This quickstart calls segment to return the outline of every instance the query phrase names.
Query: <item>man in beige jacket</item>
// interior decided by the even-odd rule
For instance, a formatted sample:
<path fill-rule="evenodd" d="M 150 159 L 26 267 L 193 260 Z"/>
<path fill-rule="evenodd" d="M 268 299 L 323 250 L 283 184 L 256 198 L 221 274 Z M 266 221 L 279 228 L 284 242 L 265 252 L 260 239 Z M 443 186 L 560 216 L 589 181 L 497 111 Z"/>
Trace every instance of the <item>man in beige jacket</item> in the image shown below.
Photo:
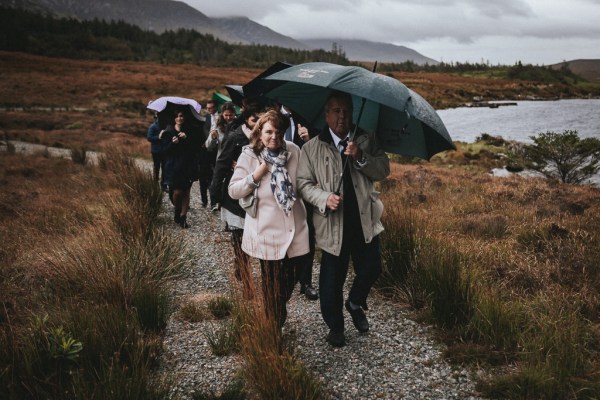
<path fill-rule="evenodd" d="M 325 322 L 330 330 L 326 340 L 334 347 L 340 347 L 345 345 L 343 308 L 348 311 L 357 330 L 362 333 L 369 331 L 369 323 L 363 310 L 367 309 L 367 298 L 371 288 L 381 271 L 381 261 L 379 235 L 384 229 L 380 221 L 383 210 L 383 205 L 374 189 L 374 182 L 386 178 L 390 171 L 389 160 L 385 152 L 378 147 L 375 136 L 359 130 L 351 141 L 347 141 L 352 127 L 352 99 L 350 95 L 335 91 L 326 103 L 325 112 L 327 127 L 317 136 L 303 146 L 298 167 L 297 184 L 300 196 L 314 206 L 313 219 L 317 245 L 322 251 L 319 285 L 321 311 Z M 352 257 L 355 276 L 347 299 L 344 303 L 343 289 L 347 274 L 350 257 Z M 336 193 L 341 179 L 343 184 L 341 193 Z"/>

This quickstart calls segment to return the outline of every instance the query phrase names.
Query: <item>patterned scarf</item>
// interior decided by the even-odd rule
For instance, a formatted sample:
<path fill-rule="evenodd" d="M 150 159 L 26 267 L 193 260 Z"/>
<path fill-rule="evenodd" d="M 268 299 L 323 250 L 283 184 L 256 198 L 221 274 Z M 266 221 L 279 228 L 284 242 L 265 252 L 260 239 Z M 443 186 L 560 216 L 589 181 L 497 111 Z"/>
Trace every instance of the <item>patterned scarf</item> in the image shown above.
<path fill-rule="evenodd" d="M 279 206 L 284 212 L 288 216 L 296 199 L 296 194 L 290 179 L 286 166 L 289 153 L 286 149 L 284 144 L 278 154 L 265 148 L 262 150 L 261 155 L 264 160 L 273 166 L 270 185 L 276 200 Z"/>

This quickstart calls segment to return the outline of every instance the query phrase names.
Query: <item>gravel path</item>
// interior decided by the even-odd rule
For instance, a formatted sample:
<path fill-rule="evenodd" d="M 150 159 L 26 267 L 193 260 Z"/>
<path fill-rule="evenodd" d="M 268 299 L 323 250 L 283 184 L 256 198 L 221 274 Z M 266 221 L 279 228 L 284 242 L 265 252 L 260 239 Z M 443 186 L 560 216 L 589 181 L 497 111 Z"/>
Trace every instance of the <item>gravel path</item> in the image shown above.
<path fill-rule="evenodd" d="M 371 326 L 369 334 L 358 334 L 346 312 L 346 346 L 338 349 L 331 348 L 325 341 L 327 329 L 320 315 L 318 301 L 309 301 L 299 294 L 297 289 L 288 306 L 289 315 L 283 331 L 293 335 L 296 357 L 303 362 L 309 371 L 320 380 L 333 399 L 478 399 L 470 373 L 465 369 L 450 366 L 441 356 L 442 345 L 434 342 L 432 328 L 411 321 L 399 306 L 374 293 L 370 296 L 368 316 Z M 240 355 L 219 357 L 212 355 L 205 333 L 209 329 L 215 329 L 215 320 L 192 323 L 181 321 L 175 312 L 169 320 L 164 339 L 164 352 L 160 360 L 160 375 L 172 377 L 176 381 L 169 398 L 176 399 L 192 399 L 194 391 L 220 393 L 226 388 L 241 366 Z M 176 284 L 177 307 L 187 302 L 217 295 L 230 296 L 229 276 L 232 258 L 228 234 L 223 232 L 218 215 L 200 206 L 197 182 L 192 189 L 192 207 L 187 217 L 192 227 L 185 231 L 169 222 L 173 230 L 183 234 L 195 261 L 184 278 Z M 171 219 L 173 207 L 165 200 L 165 217 Z M 318 282 L 318 266 L 314 266 L 314 282 Z"/>
<path fill-rule="evenodd" d="M 318 301 L 308 301 L 296 291 L 288 305 L 288 316 L 284 332 L 294 339 L 295 355 L 321 383 L 333 400 L 378 399 L 478 399 L 470 373 L 465 369 L 450 366 L 441 356 L 443 346 L 433 340 L 432 328 L 411 321 L 400 307 L 374 292 L 369 298 L 368 316 L 371 327 L 368 334 L 358 334 L 346 312 L 346 346 L 338 349 L 331 348 L 325 341 L 327 329 L 320 315 Z M 169 320 L 164 334 L 164 350 L 157 373 L 158 379 L 169 379 L 175 382 L 168 398 L 176 400 L 192 399 L 195 392 L 220 394 L 228 386 L 239 371 L 242 361 L 239 355 L 219 357 L 212 355 L 205 332 L 217 329 L 220 322 L 210 320 L 196 323 L 181 320 L 176 309 Z M 223 232 L 219 216 L 200 206 L 198 186 L 196 182 L 192 188 L 192 203 L 188 219 L 192 228 L 183 230 L 171 222 L 173 208 L 165 196 L 164 216 L 173 232 L 182 235 L 194 260 L 185 275 L 174 287 L 177 308 L 191 301 L 200 302 L 218 295 L 230 296 L 229 274 L 232 266 L 232 255 L 228 233 Z M 14 141 L 15 149 L 25 153 L 48 151 L 51 156 L 70 157 L 69 150 L 50 148 L 29 143 Z M 318 265 L 315 264 L 313 281 L 318 283 Z M 97 154 L 88 152 L 90 162 L 96 162 Z M 151 168 L 149 161 L 138 160 L 142 167 Z"/>

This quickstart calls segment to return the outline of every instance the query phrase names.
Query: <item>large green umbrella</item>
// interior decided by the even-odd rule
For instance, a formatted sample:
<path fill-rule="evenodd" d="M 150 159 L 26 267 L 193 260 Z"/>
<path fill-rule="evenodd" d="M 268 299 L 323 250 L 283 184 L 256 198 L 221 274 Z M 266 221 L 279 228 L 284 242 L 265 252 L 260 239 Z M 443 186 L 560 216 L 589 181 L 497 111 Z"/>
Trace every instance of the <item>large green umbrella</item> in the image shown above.
<path fill-rule="evenodd" d="M 396 79 L 357 67 L 318 62 L 295 65 L 263 78 L 263 79 L 278 82 L 277 86 L 266 92 L 265 96 L 287 106 L 306 119 L 311 126 L 319 127 L 325 126 L 324 106 L 331 92 L 337 90 L 353 95 L 353 123 L 368 131 L 375 132 L 383 149 L 388 152 L 427 159 L 439 152 L 455 148 L 451 138 L 439 115 L 427 101 Z"/>

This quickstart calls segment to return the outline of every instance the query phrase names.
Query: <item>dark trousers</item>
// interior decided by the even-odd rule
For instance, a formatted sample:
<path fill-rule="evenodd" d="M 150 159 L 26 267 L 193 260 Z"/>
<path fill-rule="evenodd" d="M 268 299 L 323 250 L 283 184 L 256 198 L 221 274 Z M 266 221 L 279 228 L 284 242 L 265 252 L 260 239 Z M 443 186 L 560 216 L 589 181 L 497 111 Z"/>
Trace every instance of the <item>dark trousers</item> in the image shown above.
<path fill-rule="evenodd" d="M 381 261 L 379 235 L 368 244 L 361 240 L 351 240 L 345 236 L 340 255 L 336 256 L 324 251 L 322 253 L 319 282 L 320 304 L 322 316 L 329 329 L 335 332 L 344 332 L 344 319 L 343 310 L 344 306 L 343 289 L 347 275 L 350 257 L 352 259 L 355 275 L 348 297 L 352 303 L 366 307 L 366 301 L 371 288 L 380 274 L 382 268 Z M 358 235 L 362 240 L 362 235 Z"/>
<path fill-rule="evenodd" d="M 234 274 L 237 280 L 241 280 L 242 278 L 249 279 L 249 273 L 250 257 L 243 251 L 241 246 L 242 242 L 243 234 L 243 229 L 233 228 L 230 229 L 231 235 L 231 241 L 234 252 Z"/>
<path fill-rule="evenodd" d="M 313 207 L 309 202 L 304 201 L 307 213 L 307 221 L 309 233 L 309 253 L 305 257 L 304 264 L 300 271 L 298 279 L 301 285 L 308 286 L 312 286 L 312 275 L 313 263 L 316 246 L 315 234 L 315 230 L 313 222 Z"/>
<path fill-rule="evenodd" d="M 164 188 L 165 187 L 164 180 L 165 182 L 165 178 L 164 176 L 165 172 L 164 167 L 165 159 L 162 153 L 158 153 L 154 152 L 150 154 L 152 154 L 153 164 L 153 174 L 154 180 L 158 181 L 160 175 L 160 182 L 162 187 Z M 162 169 L 162 175 L 161 177 L 160 173 Z"/>
<path fill-rule="evenodd" d="M 291 297 L 297 278 L 299 272 L 303 265 L 305 256 L 289 258 L 287 256 L 282 260 L 260 260 L 262 287 L 263 297 L 267 316 L 277 322 L 280 329 L 285 322 L 287 315 L 286 305 Z"/>
<path fill-rule="evenodd" d="M 210 176 L 200 176 L 199 181 L 200 192 L 202 205 L 205 206 L 208 204 L 208 193 L 211 182 L 212 177 Z M 211 201 L 211 206 L 214 205 Z"/>

